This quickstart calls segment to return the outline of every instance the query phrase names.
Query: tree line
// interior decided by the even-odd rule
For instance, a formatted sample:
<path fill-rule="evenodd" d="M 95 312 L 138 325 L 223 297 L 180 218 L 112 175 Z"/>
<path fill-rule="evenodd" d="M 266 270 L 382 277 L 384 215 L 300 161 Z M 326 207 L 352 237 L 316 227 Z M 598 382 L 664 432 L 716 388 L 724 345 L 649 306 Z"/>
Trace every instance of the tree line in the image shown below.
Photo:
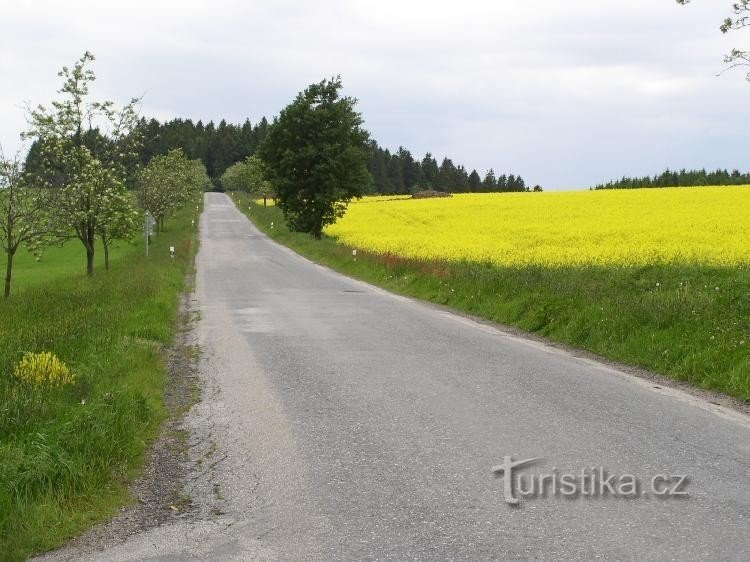
<path fill-rule="evenodd" d="M 482 178 L 476 170 L 469 171 L 462 165 L 457 165 L 447 156 L 439 163 L 429 151 L 422 160 L 415 159 L 409 150 L 401 147 L 394 153 L 382 148 L 373 140 L 369 144 L 369 159 L 367 167 L 373 179 L 370 193 L 385 194 L 407 194 L 425 190 L 433 190 L 447 192 L 519 192 L 529 191 L 523 178 L 513 174 L 497 176 L 491 168 Z"/>
<path fill-rule="evenodd" d="M 608 189 L 660 188 L 671 187 L 712 186 L 745 185 L 750 184 L 750 173 L 742 173 L 737 170 L 729 171 L 720 169 L 709 172 L 704 169 L 698 170 L 683 170 L 676 171 L 668 169 L 662 173 L 654 176 L 634 177 L 627 177 L 594 186 L 595 190 Z"/>
<path fill-rule="evenodd" d="M 220 178 L 230 166 L 254 154 L 268 132 L 268 122 L 264 116 L 258 123 L 252 124 L 249 119 L 241 124 L 232 124 L 222 120 L 216 125 L 211 121 L 205 124 L 201 121 L 194 122 L 189 119 L 175 119 L 161 123 L 157 119 L 141 120 L 141 127 L 143 139 L 139 153 L 140 164 L 144 165 L 157 155 L 164 155 L 174 149 L 180 148 L 189 159 L 196 159 L 202 161 L 210 178 L 215 185 L 220 185 Z"/>
<path fill-rule="evenodd" d="M 142 138 L 139 145 L 138 158 L 141 165 L 146 165 L 154 156 L 167 154 L 171 150 L 180 148 L 189 159 L 198 159 L 202 161 L 211 180 L 215 187 L 224 190 L 233 190 L 232 186 L 223 186 L 222 177 L 231 166 L 245 161 L 256 152 L 268 133 L 270 122 L 264 117 L 255 125 L 248 119 L 241 124 L 227 123 L 224 119 L 218 123 L 177 119 L 161 122 L 156 119 L 142 119 L 138 125 Z M 420 160 L 414 157 L 411 152 L 403 147 L 394 152 L 380 146 L 373 139 L 367 142 L 368 166 L 372 180 L 365 190 L 365 194 L 407 194 L 425 190 L 452 192 L 521 192 L 530 190 L 521 175 L 505 174 L 497 175 L 492 168 L 482 176 L 475 170 L 469 171 L 446 156 L 440 162 L 429 152 Z M 26 169 L 33 169 L 37 151 L 36 147 L 32 147 Z"/>

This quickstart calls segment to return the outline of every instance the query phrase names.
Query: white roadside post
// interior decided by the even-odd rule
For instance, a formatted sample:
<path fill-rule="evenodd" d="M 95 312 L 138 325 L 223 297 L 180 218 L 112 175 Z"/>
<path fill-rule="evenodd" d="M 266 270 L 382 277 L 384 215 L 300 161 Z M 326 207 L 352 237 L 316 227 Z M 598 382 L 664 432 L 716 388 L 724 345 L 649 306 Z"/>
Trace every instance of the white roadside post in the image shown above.
<path fill-rule="evenodd" d="M 174 246 L 170 246 L 170 257 L 173 258 L 175 257 L 175 248 Z"/>

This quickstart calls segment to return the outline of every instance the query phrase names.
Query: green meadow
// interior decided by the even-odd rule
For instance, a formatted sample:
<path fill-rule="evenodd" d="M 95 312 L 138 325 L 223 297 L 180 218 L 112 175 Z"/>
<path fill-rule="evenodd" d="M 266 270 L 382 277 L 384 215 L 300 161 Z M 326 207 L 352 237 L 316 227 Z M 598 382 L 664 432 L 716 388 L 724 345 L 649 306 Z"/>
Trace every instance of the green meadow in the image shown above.
<path fill-rule="evenodd" d="M 6 301 L 0 300 L 0 560 L 21 560 L 34 553 L 51 549 L 112 514 L 128 500 L 127 483 L 137 473 L 150 441 L 155 437 L 164 418 L 165 348 L 170 345 L 176 330 L 179 301 L 197 244 L 191 221 L 196 214 L 190 205 L 166 223 L 165 232 L 154 237 L 150 257 L 145 257 L 144 240 L 118 244 L 111 252 L 111 270 L 104 271 L 102 251 L 98 252 L 96 274 L 90 278 L 85 275 L 85 252 L 78 240 L 47 250 L 39 261 L 23 250 L 17 255 L 12 296 Z M 17 380 L 13 370 L 25 352 L 53 352 L 76 374 L 75 384 L 64 387 L 39 387 Z M 176 246 L 176 258 L 169 258 L 169 246 Z"/>

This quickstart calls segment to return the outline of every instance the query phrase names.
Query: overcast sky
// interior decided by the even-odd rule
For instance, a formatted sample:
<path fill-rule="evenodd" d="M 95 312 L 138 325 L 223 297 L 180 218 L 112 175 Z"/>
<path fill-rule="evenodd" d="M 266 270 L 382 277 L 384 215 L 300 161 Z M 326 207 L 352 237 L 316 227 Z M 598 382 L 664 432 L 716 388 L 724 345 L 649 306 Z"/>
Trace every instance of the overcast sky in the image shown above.
<path fill-rule="evenodd" d="M 653 174 L 667 167 L 748 168 L 746 144 L 750 89 L 741 70 L 715 77 L 722 68 L 722 56 L 734 46 L 750 45 L 750 31 L 721 36 L 717 26 L 728 15 L 730 0 L 696 0 L 686 8 L 670 0 L 543 0 L 445 1 L 380 0 L 166 1 L 0 0 L 0 142 L 8 153 L 19 147 L 18 134 L 25 126 L 23 103 L 49 103 L 59 85 L 58 70 L 89 50 L 96 54 L 97 96 L 122 101 L 144 94 L 142 113 L 147 116 L 240 121 L 274 115 L 308 84 L 340 73 L 347 94 L 358 98 L 367 129 L 380 144 L 393 150 L 402 144 L 421 158 L 427 150 L 481 171 L 514 172 L 549 189 L 579 188 L 626 174 Z"/>

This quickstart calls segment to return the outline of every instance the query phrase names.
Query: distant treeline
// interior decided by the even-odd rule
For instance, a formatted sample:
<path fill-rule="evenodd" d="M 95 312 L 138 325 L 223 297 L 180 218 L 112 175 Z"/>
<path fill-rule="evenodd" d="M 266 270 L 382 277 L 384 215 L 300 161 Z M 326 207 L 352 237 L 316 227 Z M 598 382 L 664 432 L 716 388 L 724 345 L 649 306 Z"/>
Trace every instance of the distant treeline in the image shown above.
<path fill-rule="evenodd" d="M 217 126 L 211 121 L 205 124 L 200 120 L 195 123 L 191 120 L 176 119 L 162 123 L 155 119 L 142 122 L 144 137 L 140 157 L 143 166 L 154 156 L 168 153 L 171 149 L 181 148 L 190 159 L 201 159 L 214 185 L 219 186 L 219 179 L 229 166 L 253 154 L 266 136 L 269 124 L 264 116 L 255 126 L 248 119 L 240 125 L 228 123 L 223 119 Z"/>
<path fill-rule="evenodd" d="M 153 156 L 165 155 L 174 148 L 181 148 L 189 159 L 201 159 L 214 185 L 220 189 L 220 178 L 229 166 L 254 154 L 268 132 L 269 121 L 264 117 L 254 125 L 248 120 L 241 124 L 232 124 L 222 120 L 217 124 L 187 119 L 174 119 L 163 123 L 155 119 L 142 119 L 140 129 L 143 139 L 139 155 L 140 164 L 146 166 Z M 459 192 L 490 192 L 503 191 L 514 192 L 529 191 L 522 177 L 514 174 L 496 176 L 492 169 L 483 177 L 475 170 L 468 172 L 463 165 L 455 165 L 451 159 L 445 157 L 440 163 L 428 152 L 421 161 L 415 159 L 409 151 L 402 147 L 394 153 L 380 147 L 375 141 L 371 141 L 368 167 L 373 179 L 370 194 L 406 194 L 424 190 Z M 32 145 L 27 161 L 27 169 L 32 170 L 37 166 L 38 150 Z M 97 130 L 89 134 L 92 144 L 99 136 Z"/>
<path fill-rule="evenodd" d="M 661 174 L 651 177 L 647 176 L 638 178 L 624 177 L 619 180 L 597 185 L 594 189 L 621 189 L 646 188 L 681 187 L 715 185 L 719 186 L 730 185 L 743 185 L 750 184 L 750 173 L 740 173 L 737 169 L 730 172 L 726 170 L 719 170 L 708 172 L 704 169 L 700 170 L 688 170 L 672 171 L 668 169 Z"/>
<path fill-rule="evenodd" d="M 228 167 L 254 153 L 261 142 L 265 138 L 269 123 L 264 117 L 258 124 L 252 125 L 248 119 L 241 125 L 230 124 L 223 120 L 216 126 L 212 121 L 205 124 L 201 121 L 195 123 L 190 120 L 176 119 L 162 123 L 155 119 L 142 119 L 139 124 L 138 132 L 142 137 L 137 157 L 138 164 L 145 167 L 154 156 L 166 155 L 172 149 L 181 148 L 189 160 L 201 160 L 206 167 L 206 171 L 214 186 L 219 186 L 218 180 Z M 100 144 L 107 142 L 97 129 L 91 129 L 83 133 L 83 143 L 95 152 Z M 35 142 L 30 148 L 26 160 L 25 169 L 32 173 L 41 167 L 39 146 Z"/>
<path fill-rule="evenodd" d="M 475 169 L 469 172 L 461 165 L 456 165 L 447 157 L 439 164 L 430 152 L 420 161 L 415 159 L 409 151 L 402 147 L 394 153 L 380 147 L 373 141 L 371 145 L 371 155 L 368 167 L 373 179 L 372 192 L 383 194 L 406 194 L 429 189 L 439 191 L 462 192 L 484 192 L 511 191 L 520 192 L 528 190 L 522 177 L 513 174 L 496 176 L 492 169 L 482 178 Z"/>

